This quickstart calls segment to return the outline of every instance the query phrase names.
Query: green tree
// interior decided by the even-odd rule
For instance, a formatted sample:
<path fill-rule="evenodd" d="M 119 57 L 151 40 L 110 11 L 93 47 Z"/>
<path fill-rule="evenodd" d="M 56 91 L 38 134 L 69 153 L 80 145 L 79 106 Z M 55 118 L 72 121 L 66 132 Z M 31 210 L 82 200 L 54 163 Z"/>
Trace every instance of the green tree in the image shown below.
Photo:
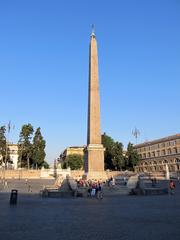
<path fill-rule="evenodd" d="M 46 168 L 44 169 L 49 169 L 50 166 L 49 165 L 45 160 L 42 165 L 42 167 Z"/>
<path fill-rule="evenodd" d="M 112 169 L 110 170 L 114 169 L 114 166 L 112 161 L 113 157 L 112 150 L 114 145 L 114 141 L 110 136 L 106 135 L 106 134 L 105 132 L 102 136 L 102 143 L 105 149 L 104 157 L 105 165 L 105 169 Z"/>
<path fill-rule="evenodd" d="M 125 160 L 123 154 L 123 147 L 122 143 L 118 142 L 116 142 L 109 136 L 104 133 L 102 136 L 102 143 L 105 148 L 105 152 L 104 156 L 105 160 L 105 169 L 116 170 L 121 170 L 125 165 Z"/>
<path fill-rule="evenodd" d="M 36 131 L 34 135 L 32 149 L 33 149 L 32 158 L 33 165 L 34 165 L 39 168 L 40 167 L 44 166 L 44 167 L 46 166 L 47 168 L 47 162 L 45 165 L 45 158 L 46 154 L 45 151 L 46 143 L 42 136 L 41 131 L 39 126 Z"/>
<path fill-rule="evenodd" d="M 113 165 L 116 170 L 122 170 L 125 166 L 125 159 L 123 155 L 123 144 L 119 142 L 115 142 L 113 148 L 112 147 L 112 152 L 113 160 L 112 158 Z"/>
<path fill-rule="evenodd" d="M 70 170 L 75 170 L 82 169 L 83 165 L 83 156 L 78 154 L 71 154 L 67 156 L 64 164 L 63 168 L 66 167 L 66 168 L 69 167 L 72 169 Z"/>
<path fill-rule="evenodd" d="M 31 141 L 33 132 L 34 132 L 33 127 L 31 124 L 26 124 L 24 125 L 23 125 L 21 130 L 18 145 L 18 149 L 19 159 L 20 167 L 27 167 L 29 169 L 33 162 L 32 161 L 32 151 L 33 153 L 32 145 Z"/>
<path fill-rule="evenodd" d="M 140 159 L 138 154 L 136 150 L 133 148 L 133 144 L 129 142 L 127 149 L 126 156 L 126 166 L 129 170 L 133 170 L 134 168 L 134 166 L 136 166 Z"/>
<path fill-rule="evenodd" d="M 5 168 L 7 168 L 7 163 L 12 163 L 12 161 L 10 159 L 10 154 L 8 144 L 6 138 L 6 128 L 5 126 L 1 126 L 0 129 L 0 164 L 4 163 L 5 164 Z"/>
<path fill-rule="evenodd" d="M 5 126 L 1 126 L 0 129 L 0 164 L 4 163 L 5 162 L 6 152 L 6 139 L 5 134 L 6 130 Z"/>

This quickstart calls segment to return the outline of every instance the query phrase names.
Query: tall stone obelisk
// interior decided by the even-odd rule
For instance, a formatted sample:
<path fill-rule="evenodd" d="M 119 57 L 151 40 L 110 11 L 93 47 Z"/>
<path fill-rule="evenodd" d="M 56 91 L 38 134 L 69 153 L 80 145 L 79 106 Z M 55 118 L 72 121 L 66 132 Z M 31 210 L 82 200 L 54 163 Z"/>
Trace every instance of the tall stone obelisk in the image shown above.
<path fill-rule="evenodd" d="M 88 100 L 88 130 L 87 143 L 87 147 L 85 151 L 85 173 L 88 179 L 89 178 L 96 178 L 98 179 L 104 176 L 105 172 L 104 171 L 104 148 L 101 142 L 100 116 L 100 97 L 99 90 L 98 67 L 98 60 L 97 43 L 94 31 L 93 30 L 91 36 L 90 40 L 89 57 L 89 86 L 88 95 L 89 93 Z"/>

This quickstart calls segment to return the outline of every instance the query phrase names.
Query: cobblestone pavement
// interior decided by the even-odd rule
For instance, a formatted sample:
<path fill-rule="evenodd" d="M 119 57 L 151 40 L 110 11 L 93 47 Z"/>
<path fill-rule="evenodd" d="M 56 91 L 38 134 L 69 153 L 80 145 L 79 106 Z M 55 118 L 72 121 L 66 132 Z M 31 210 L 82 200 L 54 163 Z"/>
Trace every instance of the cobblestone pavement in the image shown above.
<path fill-rule="evenodd" d="M 76 239 L 81 240 L 90 239 L 97 240 L 108 240 L 112 239 L 125 240 L 179 240 L 180 238 L 180 183 L 176 183 L 177 187 L 176 194 L 172 196 L 171 195 L 155 196 L 116 196 L 106 197 L 102 200 L 83 198 L 42 199 L 38 194 L 34 194 L 20 193 L 18 197 L 18 202 L 17 206 L 9 206 L 9 193 L 0 192 L 0 240 L 35 240 L 39 239 L 48 240 L 46 239 L 55 240 L 72 240 Z"/>

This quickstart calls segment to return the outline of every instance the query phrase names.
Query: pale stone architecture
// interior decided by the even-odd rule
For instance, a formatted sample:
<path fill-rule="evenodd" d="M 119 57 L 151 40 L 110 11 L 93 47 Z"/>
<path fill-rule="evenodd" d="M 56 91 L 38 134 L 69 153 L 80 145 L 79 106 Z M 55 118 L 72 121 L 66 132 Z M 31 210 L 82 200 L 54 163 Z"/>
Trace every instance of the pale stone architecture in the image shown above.
<path fill-rule="evenodd" d="M 7 145 L 9 153 L 10 158 L 10 162 L 12 163 L 7 163 L 7 168 L 12 169 L 17 169 L 18 167 L 18 146 L 17 144 L 9 143 Z M 3 163 L 1 167 L 0 165 L 0 168 L 3 167 Z M 0 156 L 0 160 L 1 158 L 3 156 Z"/>
<path fill-rule="evenodd" d="M 101 142 L 100 116 L 100 99 L 99 90 L 98 67 L 98 60 L 97 43 L 96 38 L 94 32 L 92 32 L 90 41 L 89 56 L 89 88 L 88 95 L 89 93 L 88 102 L 88 130 L 87 143 L 87 147 L 85 150 L 85 167 L 84 165 L 85 172 L 85 176 L 88 178 L 104 178 L 105 174 L 104 169 L 104 150 L 105 150 Z"/>
<path fill-rule="evenodd" d="M 137 151 L 141 159 L 139 164 L 135 167 L 136 171 L 141 172 L 165 172 L 166 170 L 166 165 L 168 165 L 170 173 L 171 172 L 180 172 L 180 134 L 176 134 L 171 136 L 151 141 L 136 145 L 134 147 Z"/>
<path fill-rule="evenodd" d="M 84 151 L 85 147 L 83 146 L 69 146 L 71 147 L 67 147 L 61 154 L 59 160 L 62 164 L 63 163 L 68 155 L 70 155 L 75 154 L 80 155 L 84 157 Z"/>

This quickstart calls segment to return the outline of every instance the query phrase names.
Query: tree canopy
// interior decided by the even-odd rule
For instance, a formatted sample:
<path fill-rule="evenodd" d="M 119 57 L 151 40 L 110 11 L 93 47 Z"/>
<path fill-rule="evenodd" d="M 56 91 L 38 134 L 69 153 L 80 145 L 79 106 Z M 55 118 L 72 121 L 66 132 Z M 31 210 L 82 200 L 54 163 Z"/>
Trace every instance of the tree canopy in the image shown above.
<path fill-rule="evenodd" d="M 33 164 L 37 167 L 41 167 L 43 166 L 46 154 L 45 153 L 45 149 L 46 143 L 42 136 L 41 131 L 39 126 L 36 131 L 34 135 L 32 147 L 32 160 Z"/>
<path fill-rule="evenodd" d="M 126 154 L 123 153 L 123 145 L 121 142 L 115 141 L 109 136 L 104 133 L 102 136 L 102 144 L 104 145 L 105 149 L 105 169 L 116 170 L 133 170 L 135 165 L 137 165 L 137 164 L 139 160 L 139 156 L 137 152 L 133 147 L 133 144 L 129 143 L 127 149 Z"/>
<path fill-rule="evenodd" d="M 6 152 L 6 139 L 5 134 L 6 130 L 5 126 L 1 126 L 0 129 L 0 151 L 1 159 L 0 160 L 2 165 L 2 161 L 3 163 L 5 158 Z"/>
<path fill-rule="evenodd" d="M 133 147 L 133 144 L 129 142 L 127 149 L 126 156 L 126 166 L 129 170 L 133 170 L 134 166 L 137 165 L 138 161 L 140 160 L 139 156 L 137 152 Z"/>
<path fill-rule="evenodd" d="M 112 148 L 113 150 L 114 140 L 112 138 L 104 133 L 102 136 L 102 143 L 105 149 L 104 157 L 105 163 L 105 169 L 113 169 L 114 167 L 112 160 L 113 159 Z"/>
<path fill-rule="evenodd" d="M 25 124 L 24 126 L 23 124 L 20 134 L 20 136 L 18 144 L 18 149 L 19 159 L 20 167 L 28 167 L 28 170 L 31 164 L 32 166 L 32 142 L 31 144 L 32 135 L 34 131 L 33 126 L 30 124 Z"/>
<path fill-rule="evenodd" d="M 6 137 L 6 128 L 5 126 L 1 126 L 0 129 L 0 164 L 4 163 L 6 169 L 7 165 L 8 164 L 6 163 L 11 162 L 10 157 L 9 149 Z"/>
<path fill-rule="evenodd" d="M 125 166 L 125 160 L 123 154 L 123 144 L 119 142 L 115 142 L 113 147 L 112 152 L 113 160 L 112 158 L 113 165 L 116 170 L 122 170 Z"/>
<path fill-rule="evenodd" d="M 64 168 L 70 167 L 72 169 L 70 170 L 75 170 L 82 169 L 83 165 L 83 156 L 78 154 L 71 154 L 67 156 L 63 165 L 63 169 Z"/>
<path fill-rule="evenodd" d="M 105 169 L 116 170 L 121 170 L 124 168 L 125 164 L 125 160 L 123 154 L 123 144 L 119 142 L 115 142 L 112 138 L 104 133 L 102 136 L 102 143 L 105 148 Z"/>
<path fill-rule="evenodd" d="M 33 138 L 34 129 L 32 125 L 30 124 L 26 124 L 24 125 L 23 125 L 21 130 L 18 144 L 19 164 L 20 167 L 34 168 L 38 168 L 43 166 L 46 168 L 50 167 L 49 166 L 45 159 L 46 154 L 45 153 L 45 149 L 46 143 L 41 133 L 40 127 L 36 129 L 35 133 Z"/>

